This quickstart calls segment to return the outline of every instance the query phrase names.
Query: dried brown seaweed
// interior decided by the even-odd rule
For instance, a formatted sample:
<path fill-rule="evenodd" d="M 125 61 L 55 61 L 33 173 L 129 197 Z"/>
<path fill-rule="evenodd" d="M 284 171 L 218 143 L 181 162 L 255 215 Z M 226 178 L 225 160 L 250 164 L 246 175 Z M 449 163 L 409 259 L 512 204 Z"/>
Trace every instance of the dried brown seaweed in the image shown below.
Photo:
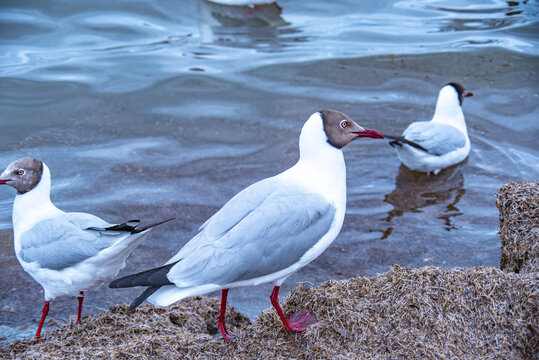
<path fill-rule="evenodd" d="M 209 358 L 218 358 L 219 354 L 216 320 L 220 300 L 206 297 L 195 297 L 180 302 L 167 309 L 145 304 L 133 312 L 126 312 L 127 304 L 112 307 L 107 313 L 85 317 L 80 325 L 67 325 L 48 332 L 39 340 L 19 340 L 0 350 L 0 358 L 5 359 L 157 359 L 194 358 L 203 353 Z M 245 327 L 250 321 L 234 309 L 229 308 L 228 324 L 233 328 Z"/>
<path fill-rule="evenodd" d="M 387 273 L 369 278 L 357 277 L 342 281 L 328 281 L 317 287 L 311 288 L 300 286 L 283 301 L 284 311 L 291 313 L 310 308 L 320 320 L 303 334 L 285 332 L 273 309 L 267 309 L 251 324 L 234 310 L 230 310 L 230 328 L 240 334 L 234 344 L 227 344 L 217 333 L 215 323 L 218 307 L 218 299 L 199 297 L 182 301 L 168 309 L 145 305 L 133 313 L 125 314 L 126 305 L 114 306 L 108 313 L 87 317 L 80 326 L 66 326 L 49 332 L 40 340 L 27 340 L 17 341 L 0 350 L 0 358 L 56 359 L 60 358 L 125 359 L 163 359 L 186 358 L 218 359 L 225 358 L 279 358 L 314 359 L 383 358 L 424 359 L 467 358 L 471 359 L 532 358 L 539 351 L 537 333 L 539 325 L 538 300 L 539 278 L 537 273 L 524 274 L 506 273 L 493 268 L 443 269 L 432 267 L 409 269 L 395 266 Z"/>
<path fill-rule="evenodd" d="M 530 358 L 537 346 L 537 335 L 539 316 L 537 307 L 539 278 L 536 273 L 524 276 L 504 273 L 493 268 L 443 269 L 432 267 L 409 269 L 394 266 L 388 273 L 368 278 L 358 277 L 342 281 L 329 281 L 314 289 L 298 288 L 286 300 L 285 311 L 294 312 L 307 308 L 315 312 L 321 321 L 307 330 L 305 334 L 290 334 L 280 330 L 277 318 L 270 310 L 266 310 L 240 336 L 237 343 L 246 351 L 266 338 L 265 353 L 267 357 L 292 355 L 298 358 L 335 358 L 337 354 L 343 358 L 378 358 L 429 359 L 469 358 L 473 359 Z M 269 332 L 266 328 L 269 323 L 273 331 Z"/>
<path fill-rule="evenodd" d="M 498 190 L 498 195 L 496 204 L 500 213 L 500 228 L 499 235 L 502 240 L 502 244 L 501 261 L 500 266 L 502 270 L 526 273 L 539 271 L 539 182 L 531 183 L 522 182 L 520 183 L 507 183 Z"/>

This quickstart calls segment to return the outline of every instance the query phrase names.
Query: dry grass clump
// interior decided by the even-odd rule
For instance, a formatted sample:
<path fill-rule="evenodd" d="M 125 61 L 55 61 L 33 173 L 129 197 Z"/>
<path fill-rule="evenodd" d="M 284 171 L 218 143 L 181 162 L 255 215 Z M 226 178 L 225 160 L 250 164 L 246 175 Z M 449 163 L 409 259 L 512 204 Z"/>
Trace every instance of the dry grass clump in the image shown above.
<path fill-rule="evenodd" d="M 112 307 L 107 313 L 85 317 L 80 325 L 69 325 L 47 332 L 40 340 L 19 340 L 0 350 L 0 359 L 167 359 L 182 359 L 197 358 L 199 354 L 206 354 L 211 358 L 219 358 L 216 335 L 218 331 L 215 318 L 218 314 L 219 300 L 206 297 L 195 297 L 180 302 L 167 309 L 146 304 L 142 305 L 134 312 L 126 313 L 127 304 Z M 228 322 L 233 328 L 244 327 L 250 323 L 248 319 L 232 308 L 228 308 Z"/>
<path fill-rule="evenodd" d="M 410 269 L 395 266 L 385 274 L 368 278 L 358 277 L 342 281 L 327 281 L 318 287 L 307 289 L 303 286 L 295 290 L 286 300 L 284 307 L 285 312 L 292 313 L 306 309 L 314 311 L 320 321 L 311 327 L 303 334 L 291 334 L 282 330 L 277 317 L 271 309 L 264 311 L 241 335 L 237 342 L 235 351 L 238 358 L 250 358 L 256 352 L 261 358 L 336 359 L 379 358 L 390 359 L 532 359 L 539 352 L 537 332 L 539 328 L 538 296 L 539 280 L 537 273 L 523 276 L 490 268 L 475 268 L 450 270 L 433 267 Z"/>
<path fill-rule="evenodd" d="M 498 190 L 498 196 L 496 204 L 500 213 L 500 229 L 499 234 L 502 240 L 502 244 L 501 261 L 500 266 L 502 270 L 509 271 L 513 271 L 517 273 L 539 272 L 539 182 L 531 183 L 520 182 L 522 183 L 507 183 Z"/>
<path fill-rule="evenodd" d="M 433 267 L 410 269 L 395 266 L 387 273 L 369 278 L 357 277 L 342 281 L 328 281 L 315 288 L 299 287 L 282 302 L 283 308 L 288 314 L 310 308 L 320 320 L 304 333 L 289 333 L 283 330 L 281 323 L 273 309 L 267 309 L 251 324 L 231 308 L 228 322 L 229 328 L 240 334 L 235 343 L 229 344 L 216 335 L 215 321 L 219 300 L 200 297 L 183 301 L 168 310 L 145 305 L 133 313 L 125 314 L 125 305 L 113 307 L 108 313 L 87 317 L 80 326 L 68 326 L 50 332 L 40 341 L 27 340 L 14 342 L 0 351 L 0 358 L 59 359 L 276 359 L 362 359 L 367 358 L 398 359 L 532 359 L 539 352 L 537 333 L 539 326 L 538 300 L 539 279 L 537 273 L 521 275 L 503 272 L 492 268 L 475 268 L 450 270 Z"/>

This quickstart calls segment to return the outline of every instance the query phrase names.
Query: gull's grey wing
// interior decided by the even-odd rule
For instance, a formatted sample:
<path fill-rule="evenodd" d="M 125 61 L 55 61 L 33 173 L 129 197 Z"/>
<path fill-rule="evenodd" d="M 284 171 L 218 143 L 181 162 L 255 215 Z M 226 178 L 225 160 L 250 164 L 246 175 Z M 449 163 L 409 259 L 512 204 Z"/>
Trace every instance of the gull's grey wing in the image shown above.
<path fill-rule="evenodd" d="M 257 207 L 276 189 L 275 182 L 275 178 L 271 177 L 253 184 L 242 190 L 231 199 L 216 213 L 200 226 L 199 230 L 205 230 L 214 237 L 218 237 L 226 232 Z"/>
<path fill-rule="evenodd" d="M 62 217 L 65 220 L 71 223 L 75 226 L 81 229 L 87 229 L 92 227 L 97 228 L 101 228 L 103 229 L 115 225 L 109 223 L 94 215 L 86 213 L 78 212 L 70 212 L 68 213 L 64 213 Z"/>
<path fill-rule="evenodd" d="M 429 122 L 416 122 L 409 125 L 409 127 L 403 132 L 403 136 L 407 139 L 416 143 L 427 149 L 432 153 L 438 155 L 443 155 L 454 150 L 465 146 L 466 142 L 466 136 L 458 129 L 452 126 L 444 124 Z"/>
<path fill-rule="evenodd" d="M 222 236 L 260 205 L 278 187 L 274 186 L 275 178 L 271 177 L 255 183 L 244 189 L 237 194 L 231 199 L 217 212 L 198 228 L 201 232 L 187 243 L 176 255 L 167 262 L 167 264 L 175 262 L 196 250 L 204 244 L 211 243 Z"/>
<path fill-rule="evenodd" d="M 270 195 L 258 206 L 249 212 L 224 234 L 216 239 L 209 239 L 205 229 L 192 240 L 195 246 L 190 246 L 190 252 L 182 252 L 183 258 L 169 271 L 168 278 L 178 286 L 183 287 L 214 283 L 222 285 L 233 282 L 251 279 L 274 273 L 294 264 L 328 232 L 334 219 L 336 208 L 321 195 L 302 193 L 298 194 L 293 191 L 279 191 Z M 226 217 L 227 213 L 222 213 L 219 217 Z"/>
<path fill-rule="evenodd" d="M 95 255 L 103 249 L 108 247 L 118 241 L 120 237 L 129 234 L 124 232 L 115 232 L 113 236 L 102 236 L 104 232 L 100 231 L 88 230 L 87 228 L 92 226 L 99 227 L 105 227 L 111 225 L 93 215 L 82 213 L 68 213 L 61 216 L 39 222 L 29 230 L 22 234 L 20 239 L 21 249 L 19 256 L 26 262 L 37 262 L 43 268 L 59 270 L 77 263 Z"/>

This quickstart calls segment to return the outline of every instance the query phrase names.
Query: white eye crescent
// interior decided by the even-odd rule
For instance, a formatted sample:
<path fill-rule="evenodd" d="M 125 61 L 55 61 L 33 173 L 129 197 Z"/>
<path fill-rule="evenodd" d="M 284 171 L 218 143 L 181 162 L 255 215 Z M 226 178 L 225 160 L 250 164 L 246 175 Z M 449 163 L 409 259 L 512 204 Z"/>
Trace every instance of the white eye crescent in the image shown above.
<path fill-rule="evenodd" d="M 342 120 L 340 123 L 340 127 L 344 129 L 345 128 L 348 126 L 348 122 L 346 120 Z"/>

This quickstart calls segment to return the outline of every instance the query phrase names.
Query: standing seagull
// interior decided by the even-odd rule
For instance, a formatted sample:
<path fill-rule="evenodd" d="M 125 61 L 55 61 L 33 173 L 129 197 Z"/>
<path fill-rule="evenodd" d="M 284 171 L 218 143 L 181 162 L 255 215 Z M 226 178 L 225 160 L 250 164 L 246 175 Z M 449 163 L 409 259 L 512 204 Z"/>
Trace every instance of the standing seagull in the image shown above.
<path fill-rule="evenodd" d="M 236 335 L 226 330 L 225 319 L 226 301 L 229 288 L 259 285 L 272 282 L 275 286 L 270 299 L 287 331 L 301 332 L 317 321 L 312 312 L 306 311 L 286 317 L 279 304 L 278 295 L 280 286 L 287 277 L 319 256 L 334 240 L 342 227 L 346 204 L 346 171 L 344 159 L 341 149 L 351 141 L 360 137 L 384 138 L 378 131 L 361 127 L 343 113 L 332 110 L 325 110 L 313 114 L 304 125 L 299 140 L 300 159 L 294 166 L 280 174 L 260 181 L 248 187 L 236 195 L 200 227 L 200 232 L 193 238 L 164 266 L 121 278 L 110 283 L 111 288 L 149 286 L 131 305 L 129 309 L 133 310 L 147 298 L 156 305 L 166 306 L 185 298 L 222 289 L 221 309 L 217 320 L 221 334 L 228 341 L 232 341 Z"/>
<path fill-rule="evenodd" d="M 461 162 L 467 157 L 470 151 L 470 142 L 462 109 L 463 98 L 473 96 L 472 92 L 466 92 L 460 84 L 452 82 L 447 84 L 440 90 L 433 118 L 429 121 L 412 122 L 405 130 L 401 136 L 383 135 L 387 138 L 395 140 L 389 143 L 396 151 L 398 157 L 405 166 L 412 170 L 428 173 L 432 172 L 436 175 L 443 169 Z"/>
<path fill-rule="evenodd" d="M 79 306 L 76 323 L 80 323 L 84 291 L 114 277 L 125 265 L 125 260 L 147 235 L 152 227 L 173 219 L 138 228 L 139 220 L 132 220 L 126 223 L 113 225 L 91 214 L 76 212 L 66 213 L 58 209 L 50 200 L 51 176 L 49 169 L 42 161 L 31 158 L 23 158 L 12 162 L 0 176 L 0 184 L 10 185 L 18 191 L 14 201 L 12 217 L 13 221 L 15 253 L 24 270 L 32 276 L 44 289 L 45 301 L 40 322 L 35 337 L 40 337 L 43 324 L 49 310 L 49 301 L 60 295 L 78 295 Z"/>

